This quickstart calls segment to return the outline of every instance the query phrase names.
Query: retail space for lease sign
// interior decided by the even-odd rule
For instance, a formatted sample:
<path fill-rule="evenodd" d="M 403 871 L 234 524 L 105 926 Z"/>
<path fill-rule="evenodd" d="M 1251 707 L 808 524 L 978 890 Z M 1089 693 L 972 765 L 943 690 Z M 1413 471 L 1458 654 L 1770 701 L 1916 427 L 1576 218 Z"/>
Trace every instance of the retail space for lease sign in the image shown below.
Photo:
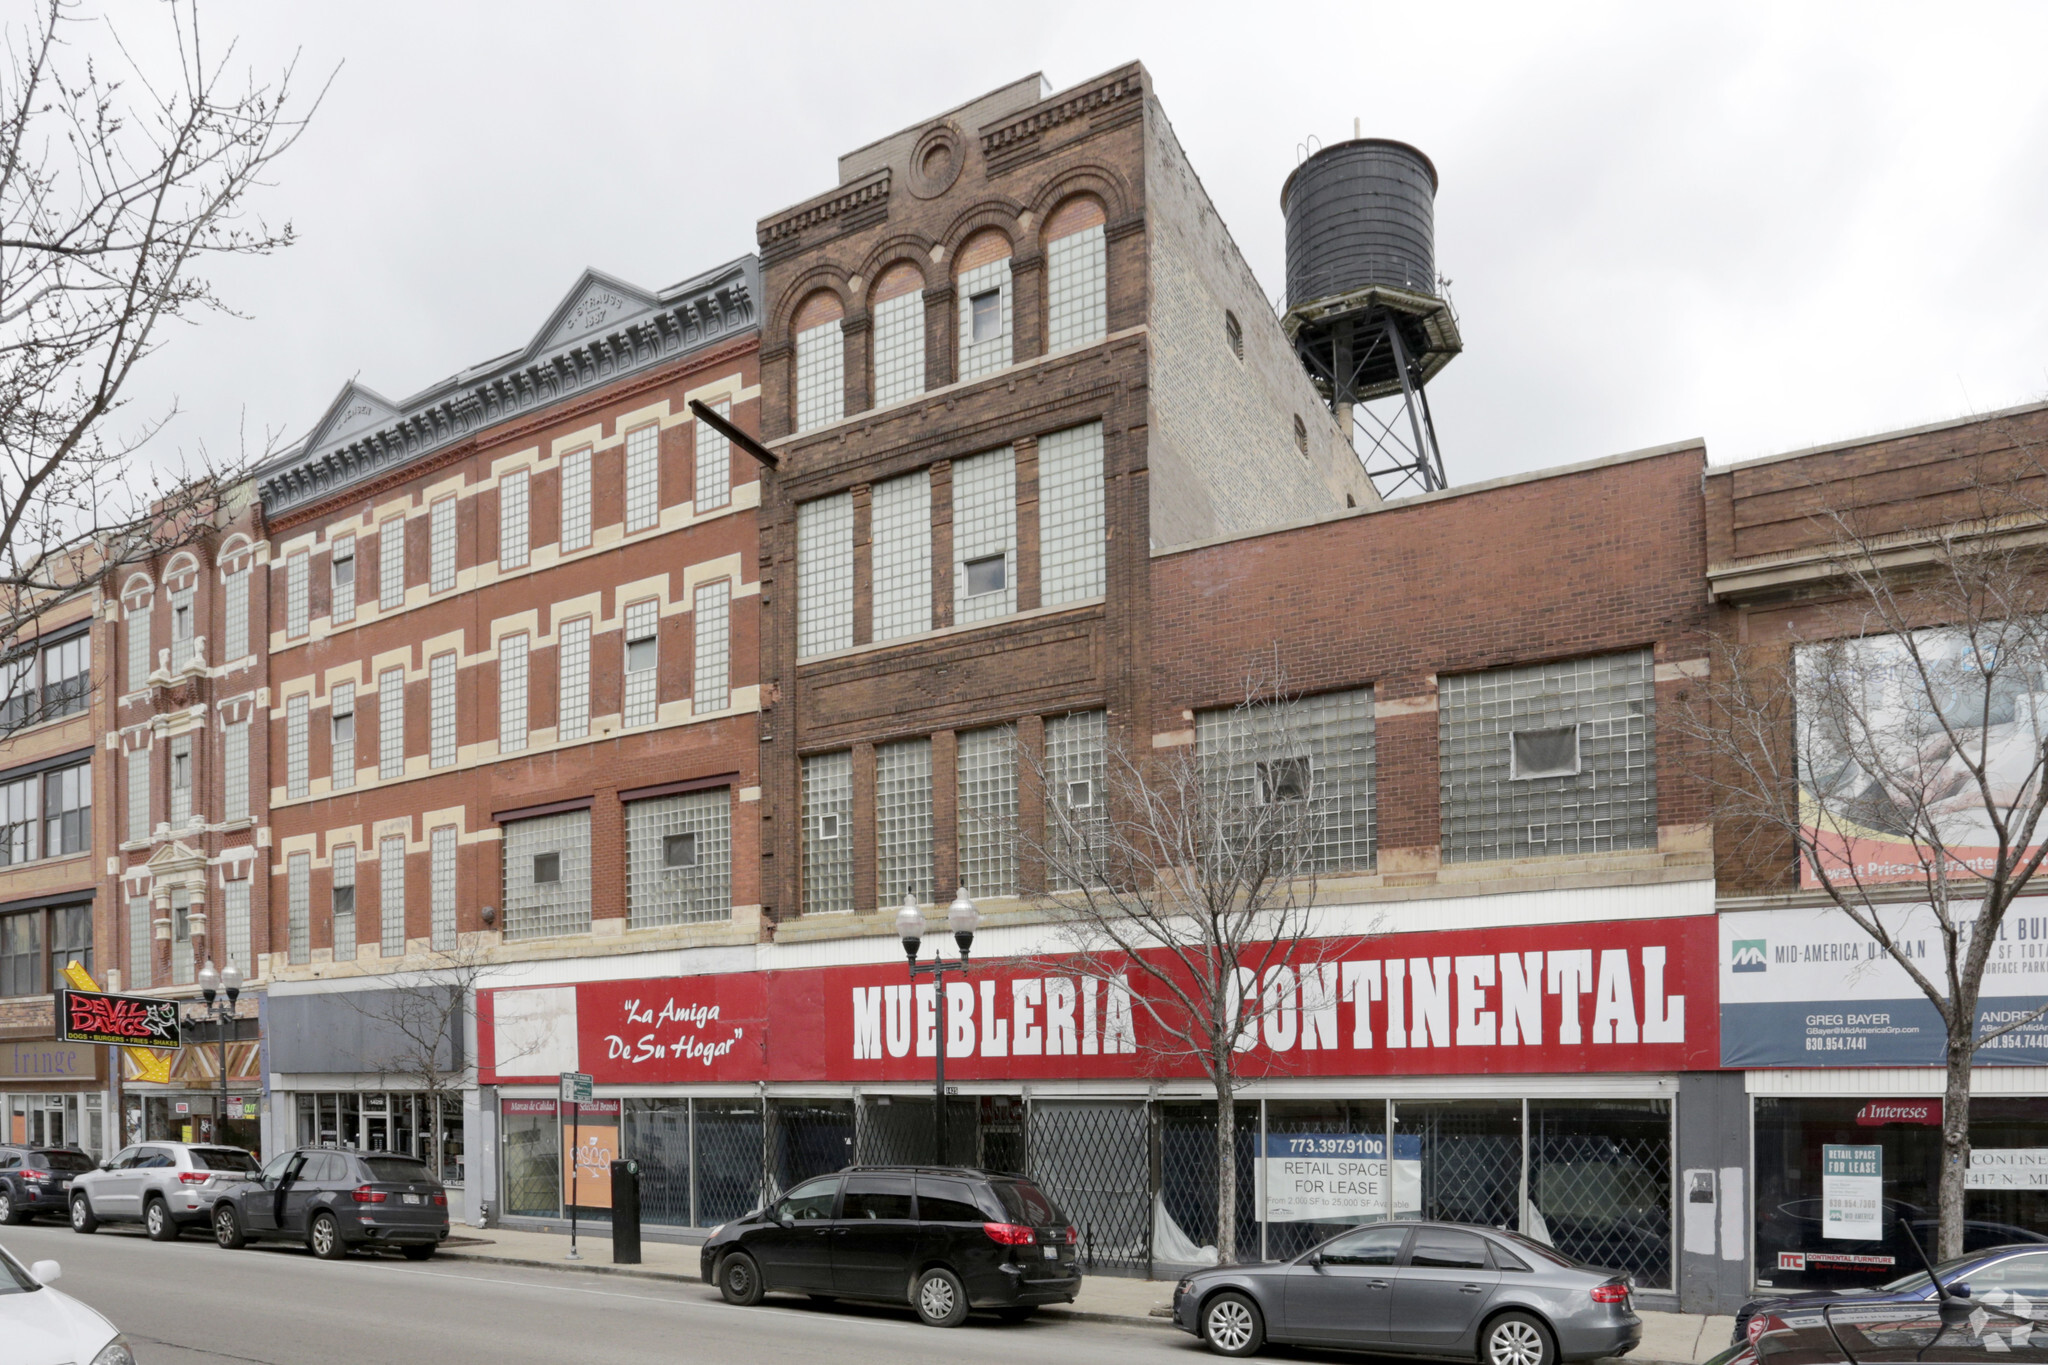
<path fill-rule="evenodd" d="M 1384 1137 L 1379 1134 L 1267 1133 L 1258 1169 L 1259 1203 L 1268 1222 L 1346 1223 L 1372 1221 L 1386 1216 L 1416 1216 L 1422 1209 L 1422 1138 L 1418 1135 L 1395 1135 L 1390 1165 Z"/>
<path fill-rule="evenodd" d="M 1727 1067 L 1941 1066 L 1944 1061 L 1944 1032 L 1939 1013 L 1902 965 L 1842 911 L 1832 906 L 1723 913 L 1718 919 L 1721 1061 Z M 2048 1003 L 2048 897 L 2017 902 L 2008 914 L 1990 951 L 1979 1007 L 1979 1035 L 1998 1030 Z M 1885 930 L 1930 980 L 1943 980 L 1944 955 L 1935 914 L 1926 904 L 1900 903 L 1873 907 Z M 2048 1017 L 1989 1041 L 1978 1053 L 1978 1065 L 2048 1065 Z M 1954 910 L 1966 938 L 1974 930 L 1976 905 L 1966 902 Z"/>

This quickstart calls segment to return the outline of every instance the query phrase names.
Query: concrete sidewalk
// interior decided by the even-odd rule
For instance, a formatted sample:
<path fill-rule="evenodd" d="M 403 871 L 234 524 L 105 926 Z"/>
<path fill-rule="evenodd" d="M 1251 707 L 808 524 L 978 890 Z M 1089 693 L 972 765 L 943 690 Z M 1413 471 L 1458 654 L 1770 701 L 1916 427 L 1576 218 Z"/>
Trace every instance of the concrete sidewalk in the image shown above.
<path fill-rule="evenodd" d="M 578 1238 L 579 1260 L 566 1259 L 570 1240 L 566 1234 L 495 1228 L 481 1231 L 458 1224 L 439 1255 L 453 1259 L 564 1269 L 690 1284 L 706 1295 L 716 1292 L 700 1280 L 700 1242 L 643 1241 L 640 1265 L 614 1266 L 609 1231 L 601 1227 Z M 1075 1304 L 1042 1309 L 1043 1316 L 1173 1329 L 1167 1317 L 1175 1283 L 1108 1276 L 1086 1276 Z M 1627 1360 L 1630 1365 L 1698 1365 L 1727 1346 L 1734 1326 L 1732 1317 L 1642 1311 L 1645 1329 L 1642 1345 Z"/>

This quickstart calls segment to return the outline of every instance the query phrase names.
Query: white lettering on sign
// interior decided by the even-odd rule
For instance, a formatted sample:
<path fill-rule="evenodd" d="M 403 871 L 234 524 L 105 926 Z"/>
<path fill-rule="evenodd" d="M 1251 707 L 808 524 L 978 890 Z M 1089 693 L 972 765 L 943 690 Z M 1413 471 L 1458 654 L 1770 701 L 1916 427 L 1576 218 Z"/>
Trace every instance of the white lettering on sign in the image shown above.
<path fill-rule="evenodd" d="M 679 1004 L 671 997 L 658 1010 L 634 998 L 622 1002 L 627 1024 L 652 1026 L 636 1038 L 629 1039 L 620 1034 L 608 1034 L 605 1039 L 607 1059 L 637 1065 L 659 1060 L 695 1061 L 707 1066 L 731 1053 L 744 1036 L 743 1026 L 731 1025 L 729 1033 L 721 1026 L 717 1037 L 702 1036 L 703 1031 L 721 1023 L 719 1005 Z M 663 1026 L 675 1025 L 674 1033 L 666 1033 Z"/>
<path fill-rule="evenodd" d="M 1121 975 L 1112 981 L 1059 977 L 1013 978 L 1008 986 L 1009 1017 L 1002 1016 L 999 982 L 946 982 L 944 1033 L 947 1058 L 1064 1055 L 1133 1054 L 1136 1050 L 1136 1030 L 1128 980 Z M 911 1050 L 913 1009 L 917 1056 L 932 1056 L 941 1028 L 933 986 L 921 983 L 915 987 L 852 987 L 853 1053 L 856 1062 L 903 1056 Z"/>

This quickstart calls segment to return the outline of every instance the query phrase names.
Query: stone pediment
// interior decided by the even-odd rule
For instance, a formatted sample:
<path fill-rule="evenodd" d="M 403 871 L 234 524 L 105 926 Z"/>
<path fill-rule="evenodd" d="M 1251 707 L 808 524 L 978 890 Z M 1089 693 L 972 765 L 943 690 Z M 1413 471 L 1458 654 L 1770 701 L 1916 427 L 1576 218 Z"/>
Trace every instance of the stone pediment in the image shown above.
<path fill-rule="evenodd" d="M 321 449 L 362 431 L 387 423 L 400 415 L 397 407 L 373 391 L 351 380 L 346 384 L 312 431 L 307 443 L 307 449 Z"/>
<path fill-rule="evenodd" d="M 635 287 L 593 269 L 587 269 L 559 305 L 529 347 L 529 355 L 558 349 L 594 332 L 617 327 L 628 318 L 651 311 L 657 306 L 656 298 Z"/>
<path fill-rule="evenodd" d="M 180 840 L 172 840 L 159 847 L 145 863 L 157 883 L 176 882 L 192 876 L 199 878 L 202 885 L 207 866 L 206 855 Z"/>

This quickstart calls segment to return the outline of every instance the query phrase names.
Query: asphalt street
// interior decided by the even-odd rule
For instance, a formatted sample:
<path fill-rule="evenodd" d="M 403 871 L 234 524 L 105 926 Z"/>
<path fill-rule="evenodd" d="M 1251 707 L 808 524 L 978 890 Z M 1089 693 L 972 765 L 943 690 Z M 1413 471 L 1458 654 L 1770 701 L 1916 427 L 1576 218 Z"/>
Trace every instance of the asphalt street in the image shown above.
<path fill-rule="evenodd" d="M 908 1312 L 773 1296 L 752 1310 L 726 1306 L 708 1286 L 450 1260 L 415 1263 L 357 1254 L 340 1263 L 319 1262 L 299 1248 L 254 1248 L 229 1253 L 190 1230 L 178 1243 L 152 1244 L 138 1231 L 107 1229 L 88 1237 L 41 1222 L 0 1229 L 0 1241 L 23 1263 L 56 1258 L 64 1270 L 57 1287 L 99 1310 L 129 1336 L 141 1365 L 216 1365 L 256 1361 L 266 1365 L 364 1365 L 422 1359 L 441 1365 L 509 1365 L 513 1362 L 831 1361 L 833 1365 L 1078 1361 L 1189 1365 L 1208 1356 L 1186 1335 L 1141 1325 L 1042 1321 L 1007 1326 L 979 1317 L 948 1332 L 921 1326 Z"/>

